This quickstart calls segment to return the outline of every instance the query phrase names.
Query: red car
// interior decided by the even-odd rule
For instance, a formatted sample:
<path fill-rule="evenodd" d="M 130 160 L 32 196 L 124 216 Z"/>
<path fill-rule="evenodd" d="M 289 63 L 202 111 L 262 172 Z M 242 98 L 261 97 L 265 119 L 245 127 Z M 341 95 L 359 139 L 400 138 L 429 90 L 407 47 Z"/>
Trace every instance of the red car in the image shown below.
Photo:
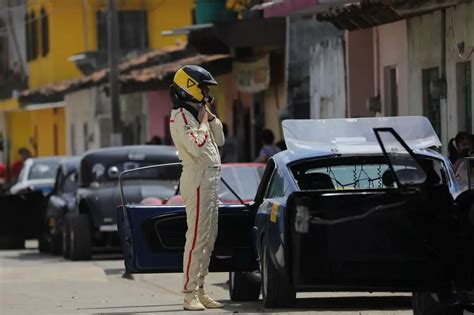
<path fill-rule="evenodd" d="M 228 204 L 240 204 L 241 202 L 235 195 L 239 196 L 246 203 L 253 201 L 259 184 L 265 168 L 265 164 L 257 163 L 228 163 L 222 165 L 221 177 L 225 182 L 221 181 L 219 191 L 219 199 L 221 203 Z M 151 197 L 145 199 L 140 203 L 143 205 L 158 205 L 162 204 L 173 205 L 183 205 L 184 201 L 181 195 L 176 195 L 166 201 Z M 235 194 L 224 184 L 226 183 L 235 193 Z"/>

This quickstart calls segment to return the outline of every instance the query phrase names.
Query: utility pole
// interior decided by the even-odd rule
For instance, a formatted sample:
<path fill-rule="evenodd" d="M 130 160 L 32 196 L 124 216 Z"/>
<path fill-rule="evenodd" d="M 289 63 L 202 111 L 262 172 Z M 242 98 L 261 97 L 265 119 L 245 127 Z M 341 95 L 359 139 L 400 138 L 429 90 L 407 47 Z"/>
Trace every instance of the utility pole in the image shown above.
<path fill-rule="evenodd" d="M 118 146 L 122 145 L 122 125 L 120 109 L 119 80 L 118 62 L 119 56 L 118 18 L 116 4 L 116 0 L 108 0 L 108 25 L 107 30 L 108 34 L 108 56 L 110 73 L 109 71 L 110 93 L 111 103 L 112 123 L 111 146 Z"/>

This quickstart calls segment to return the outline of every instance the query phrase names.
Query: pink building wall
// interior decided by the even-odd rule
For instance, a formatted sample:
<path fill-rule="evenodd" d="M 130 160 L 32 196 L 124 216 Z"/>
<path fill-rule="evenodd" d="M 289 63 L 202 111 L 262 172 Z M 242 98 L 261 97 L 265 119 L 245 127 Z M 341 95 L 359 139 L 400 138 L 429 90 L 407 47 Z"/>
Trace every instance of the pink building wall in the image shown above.
<path fill-rule="evenodd" d="M 374 96 L 374 55 L 372 29 L 368 29 L 349 32 L 346 32 L 346 47 L 347 83 L 348 117 L 363 117 L 374 116 L 374 112 L 368 110 L 366 105 L 368 98 Z"/>
<path fill-rule="evenodd" d="M 386 69 L 390 67 L 397 67 L 398 101 L 398 115 L 409 115 L 408 92 L 408 50 L 407 27 L 406 20 L 396 22 L 380 26 L 374 29 L 374 42 L 378 42 L 378 51 L 374 51 L 375 57 L 379 56 L 379 60 L 376 64 L 375 68 L 376 74 L 376 83 L 375 88 L 380 90 L 383 112 L 385 114 L 387 103 L 387 99 L 388 93 L 387 88 L 387 84 L 385 76 Z"/>
<path fill-rule="evenodd" d="M 292 12 L 301 10 L 317 5 L 319 2 L 319 0 L 284 0 L 284 2 L 280 4 L 276 4 L 269 8 L 264 10 L 264 18 L 284 16 Z"/>
<path fill-rule="evenodd" d="M 147 93 L 147 132 L 148 138 L 155 136 L 159 136 L 163 140 L 169 132 L 167 130 L 168 126 L 169 116 L 172 109 L 172 105 L 169 94 L 168 90 L 164 89 L 164 90 L 153 91 Z"/>

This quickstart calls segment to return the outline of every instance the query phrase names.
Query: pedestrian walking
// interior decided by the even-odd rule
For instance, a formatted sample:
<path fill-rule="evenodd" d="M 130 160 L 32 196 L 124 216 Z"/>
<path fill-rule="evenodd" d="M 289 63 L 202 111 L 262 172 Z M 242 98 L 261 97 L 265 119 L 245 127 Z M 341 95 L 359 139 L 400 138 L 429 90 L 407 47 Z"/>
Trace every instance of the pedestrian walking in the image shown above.
<path fill-rule="evenodd" d="M 185 203 L 187 219 L 187 226 L 186 239 L 183 260 L 183 293 L 185 294 L 183 308 L 190 311 L 203 310 L 207 308 L 220 308 L 224 306 L 210 297 L 204 291 L 205 278 L 208 273 L 209 263 L 217 235 L 218 219 L 218 190 L 220 178 L 221 161 L 218 146 L 224 145 L 225 140 L 221 121 L 208 109 L 207 104 L 211 104 L 213 99 L 209 94 L 209 86 L 218 84 L 208 71 L 198 66 L 189 65 L 181 68 L 177 71 L 170 87 L 170 93 L 173 104 L 170 121 L 170 129 L 172 138 L 177 148 L 179 157 L 183 164 L 183 168 L 180 180 L 180 191 Z"/>

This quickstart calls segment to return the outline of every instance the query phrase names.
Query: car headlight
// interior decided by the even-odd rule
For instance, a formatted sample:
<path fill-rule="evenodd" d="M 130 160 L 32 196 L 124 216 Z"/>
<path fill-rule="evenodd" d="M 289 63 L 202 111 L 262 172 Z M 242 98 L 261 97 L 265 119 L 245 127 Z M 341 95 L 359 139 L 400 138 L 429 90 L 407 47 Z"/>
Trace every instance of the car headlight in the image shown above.
<path fill-rule="evenodd" d="M 301 233 L 308 233 L 310 216 L 309 209 L 306 205 L 297 205 L 296 208 L 295 224 L 295 228 L 296 232 Z"/>

